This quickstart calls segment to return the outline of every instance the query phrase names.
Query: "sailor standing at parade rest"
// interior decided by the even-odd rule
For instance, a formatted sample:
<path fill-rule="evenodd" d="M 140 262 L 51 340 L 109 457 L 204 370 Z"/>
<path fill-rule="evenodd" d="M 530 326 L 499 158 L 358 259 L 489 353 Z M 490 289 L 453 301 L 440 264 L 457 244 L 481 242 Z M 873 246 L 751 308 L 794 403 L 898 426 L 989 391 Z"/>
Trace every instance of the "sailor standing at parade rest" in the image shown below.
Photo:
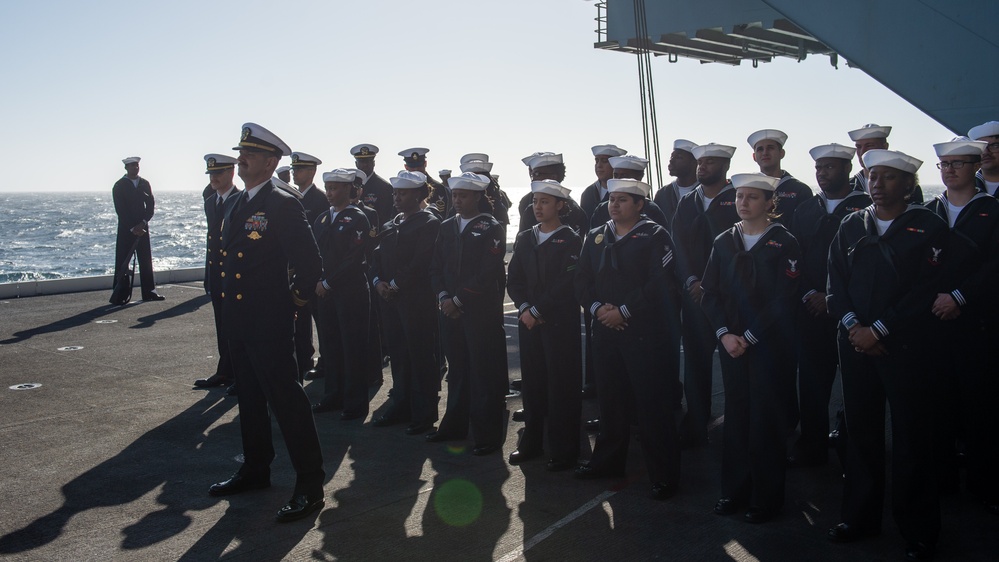
<path fill-rule="evenodd" d="M 507 287 L 511 298 L 519 313 L 518 327 L 522 376 L 522 391 L 525 413 L 525 427 L 517 448 L 508 459 L 512 465 L 543 455 L 546 434 L 550 455 L 546 468 L 551 471 L 567 470 L 575 466 L 579 454 L 581 402 L 579 384 L 582 374 L 582 352 L 579 330 L 580 307 L 573 294 L 573 284 L 582 242 L 580 237 L 568 226 L 561 223 L 559 215 L 570 196 L 571 191 L 553 180 L 532 182 L 533 208 L 538 224 L 520 233 L 510 262 Z"/>
<path fill-rule="evenodd" d="M 155 280 L 153 271 L 148 223 L 154 214 L 155 202 L 149 182 L 138 175 L 141 157 L 133 156 L 121 160 L 127 173 L 115 183 L 112 189 L 112 197 L 118 221 L 114 269 L 114 277 L 116 284 L 126 271 L 121 268 L 131 261 L 132 253 L 136 254 L 140 275 L 142 301 L 157 301 L 165 299 L 155 291 Z"/>
<path fill-rule="evenodd" d="M 753 150 L 753 159 L 759 166 L 761 173 L 779 179 L 776 195 L 779 215 L 775 220 L 786 226 L 790 225 L 797 206 L 814 195 L 810 188 L 781 168 L 781 163 L 785 155 L 784 147 L 788 136 L 782 131 L 771 129 L 764 129 L 753 133 L 748 137 L 747 141 Z"/>
<path fill-rule="evenodd" d="M 368 413 L 367 381 L 363 369 L 363 350 L 368 331 L 369 313 L 369 293 L 366 275 L 365 255 L 371 231 L 366 215 L 350 202 L 357 192 L 354 182 L 356 174 L 353 170 L 341 168 L 322 174 L 330 209 L 319 217 L 312 228 L 323 260 L 323 277 L 315 284 L 315 292 L 318 297 L 320 332 L 320 353 L 327 358 L 324 396 L 313 408 L 314 412 L 331 411 L 342 407 L 341 420 L 363 419 Z"/>
<path fill-rule="evenodd" d="M 674 377 L 662 375 L 662 365 L 673 362 L 678 368 L 679 330 L 669 323 L 677 306 L 670 286 L 675 283 L 673 243 L 666 229 L 642 216 L 641 210 L 652 187 L 638 180 L 608 180 L 610 221 L 588 232 L 580 258 L 575 281 L 575 292 L 578 302 L 593 313 L 593 351 L 599 412 L 599 433 L 589 462 L 578 466 L 573 476 L 583 479 L 625 476 L 631 422 L 637 419 L 643 455 L 651 484 L 651 497 L 663 501 L 675 494 L 679 480 L 680 452 L 672 410 L 662 406 L 676 402 Z"/>
<path fill-rule="evenodd" d="M 374 171 L 375 165 L 375 158 L 379 151 L 378 147 L 372 144 L 363 143 L 353 146 L 350 151 L 355 160 L 355 168 L 363 172 L 364 176 L 363 184 L 364 194 L 364 204 L 372 208 L 377 212 L 379 217 L 390 217 L 395 214 L 392 204 L 392 189 L 390 184 Z"/>
<path fill-rule="evenodd" d="M 891 408 L 892 456 L 892 513 L 905 541 L 908 560 L 930 560 L 940 531 L 940 511 L 933 445 L 937 395 L 932 355 L 937 348 L 931 310 L 940 285 L 948 240 L 948 224 L 924 206 L 908 203 L 916 187 L 916 172 L 922 162 L 899 151 L 868 150 L 863 157 L 873 205 L 844 218 L 830 248 L 827 299 L 828 310 L 841 324 L 838 337 L 846 422 L 849 433 L 841 521 L 827 533 L 833 542 L 849 542 L 880 534 L 885 482 L 885 400 Z"/>
<path fill-rule="evenodd" d="M 276 418 L 296 473 L 296 484 L 290 501 L 276 514 L 279 523 L 303 518 L 324 506 L 323 484 L 325 475 L 319 439 L 307 396 L 297 377 L 297 366 L 294 356 L 294 316 L 306 303 L 321 272 L 321 259 L 301 204 L 295 196 L 274 186 L 271 177 L 282 155 L 290 155 L 291 149 L 278 137 L 256 123 L 245 123 L 238 147 L 238 174 L 247 186 L 224 218 L 221 249 L 223 334 L 228 340 L 239 393 L 239 416 L 244 458 L 243 466 L 229 479 L 212 485 L 208 493 L 217 497 L 270 487 L 270 464 L 274 457 L 269 410 Z M 289 287 L 289 269 L 295 270 Z"/>
<path fill-rule="evenodd" d="M 613 178 L 613 169 L 610 165 L 608 158 L 627 155 L 627 151 L 612 144 L 592 146 L 591 150 L 594 157 L 594 172 L 597 178 L 595 182 L 584 189 L 580 196 L 580 206 L 586 214 L 589 222 L 597 205 L 607 200 L 608 193 L 606 185 L 606 181 Z"/>
<path fill-rule="evenodd" d="M 649 160 L 633 155 L 610 157 L 609 163 L 613 169 L 613 179 L 630 179 L 642 182 Z M 642 215 L 665 228 L 669 229 L 669 220 L 658 206 L 652 200 L 647 198 L 642 208 Z M 598 204 L 590 218 L 589 228 L 594 228 L 609 221 L 608 202 L 604 201 Z"/>
<path fill-rule="evenodd" d="M 442 319 L 442 337 L 449 368 L 447 379 L 448 394 L 446 410 L 437 430 L 426 437 L 429 442 L 463 439 L 470 429 L 474 443 L 473 455 L 486 455 L 499 450 L 503 440 L 505 424 L 504 410 L 508 374 L 503 316 L 505 236 L 504 228 L 489 214 L 479 212 L 479 202 L 489 184 L 489 178 L 466 172 L 449 180 L 455 215 L 442 223 L 431 266 L 431 283 L 436 294 Z"/>
<path fill-rule="evenodd" d="M 554 180 L 561 184 L 565 178 L 565 167 L 562 154 L 557 154 L 549 152 L 538 152 L 521 160 L 528 166 L 532 181 Z M 586 214 L 576 202 L 570 198 L 562 212 L 561 221 L 581 235 L 587 231 L 589 222 Z M 538 222 L 531 206 L 533 201 L 533 193 L 527 193 L 519 202 L 520 214 L 519 233 L 531 228 Z"/>
<path fill-rule="evenodd" d="M 829 315 L 826 306 L 826 289 L 829 247 L 844 217 L 869 206 L 872 202 L 868 194 L 850 187 L 851 162 L 855 154 L 854 148 L 833 143 L 815 147 L 808 152 L 815 161 L 815 174 L 820 193 L 799 204 L 789 230 L 798 242 L 802 255 L 797 311 L 798 376 L 800 435 L 793 446 L 787 462 L 792 467 L 825 465 L 828 459 L 829 431 L 829 403 L 838 364 L 836 337 L 838 320 Z"/>
<path fill-rule="evenodd" d="M 670 184 L 659 189 L 652 200 L 660 208 L 667 220 L 671 223 L 680 199 L 699 185 L 696 176 L 697 162 L 691 151 L 697 145 L 691 141 L 684 139 L 676 139 L 673 144 L 673 148 L 668 163 L 668 173 L 676 179 Z"/>
<path fill-rule="evenodd" d="M 210 295 L 213 308 L 219 357 L 216 373 L 205 379 L 197 379 L 194 383 L 195 388 L 209 388 L 219 386 L 228 386 L 227 394 L 236 395 L 235 379 L 227 342 L 222 335 L 221 294 L 223 285 L 221 256 L 222 224 L 224 218 L 239 196 L 240 190 L 234 186 L 233 179 L 237 158 L 220 154 L 206 154 L 204 158 L 207 168 L 205 173 L 209 175 L 209 186 L 212 190 L 212 195 L 204 200 L 204 208 L 207 224 L 205 280 L 204 284 L 206 292 Z"/>
<path fill-rule="evenodd" d="M 684 388 L 687 404 L 687 412 L 681 425 L 681 441 L 684 447 L 698 447 L 707 443 L 707 427 L 711 412 L 711 386 L 713 366 L 713 354 L 719 343 L 711 326 L 700 305 L 703 294 L 701 280 L 715 238 L 739 220 L 735 204 L 735 189 L 726 179 L 735 147 L 710 143 L 692 148 L 692 154 L 697 160 L 697 180 L 701 184 L 679 201 L 672 225 L 677 251 L 677 275 L 682 288 L 682 327 L 684 347 Z"/>
<path fill-rule="evenodd" d="M 325 195 L 313 182 L 318 168 L 323 162 L 318 158 L 303 152 L 291 152 L 291 172 L 294 182 L 302 196 L 300 201 L 305 209 L 308 223 L 312 225 L 320 215 L 329 208 Z M 296 318 L 295 327 L 295 347 L 300 377 L 304 379 L 307 373 L 314 369 L 313 357 L 315 350 L 313 343 L 313 322 L 319 323 L 315 296 L 311 296 L 307 305 Z M 321 368 L 315 370 L 309 379 L 320 378 Z"/>
<path fill-rule="evenodd" d="M 869 150 L 876 149 L 887 150 L 889 146 L 887 139 L 892 130 L 892 126 L 881 126 L 872 123 L 855 130 L 849 131 L 848 135 L 855 144 L 857 159 L 861 166 L 861 170 L 851 178 L 851 185 L 854 190 L 869 192 L 869 176 L 868 169 L 864 166 L 863 155 Z M 909 203 L 923 203 L 923 193 L 918 183 L 909 199 Z"/>
<path fill-rule="evenodd" d="M 430 266 L 441 222 L 431 210 L 422 206 L 431 191 L 426 176 L 419 172 L 402 171 L 389 180 L 393 187 L 395 207 L 401 212 L 384 225 L 371 260 L 368 274 L 376 294 L 373 298 L 381 308 L 392 375 L 391 405 L 387 411 L 373 422 L 373 426 L 382 427 L 410 421 L 405 431 L 410 436 L 429 432 L 438 417 L 440 377 L 435 351 L 438 323 L 436 301 L 430 282 Z"/>
<path fill-rule="evenodd" d="M 987 143 L 961 137 L 934 146 L 945 191 L 925 205 L 950 224 L 951 234 L 942 282 L 931 310 L 941 323 L 937 326 L 934 357 L 938 363 L 936 370 L 942 380 L 937 402 L 941 408 L 937 429 L 942 436 L 937 449 L 940 455 L 942 484 L 947 489 L 956 491 L 959 484 L 959 471 L 956 443 L 959 439 L 964 445 L 968 490 L 981 498 L 989 512 L 999 514 L 999 481 L 995 477 L 999 468 L 999 445 L 994 401 L 999 388 L 992 370 L 996 356 L 993 344 L 999 335 L 999 302 L 994 289 L 999 281 L 999 200 L 977 188 L 975 178 Z"/>
<path fill-rule="evenodd" d="M 740 221 L 716 238 L 704 273 L 702 305 L 725 351 L 719 355 L 725 391 L 721 496 L 713 509 L 716 514 L 729 515 L 748 505 L 744 520 L 750 523 L 763 523 L 777 516 L 784 504 L 786 458 L 785 449 L 792 410 L 787 406 L 794 402 L 796 354 L 792 343 L 795 333 L 795 306 L 800 275 L 801 256 L 797 241 L 783 226 L 774 220 L 779 209 L 776 192 L 780 180 L 768 174 L 733 174 L 731 180 L 736 189 L 736 203 Z"/>
<path fill-rule="evenodd" d="M 999 191 L 999 121 L 990 121 L 969 129 L 968 137 L 974 140 L 987 142 L 987 147 L 982 155 L 981 168 L 976 174 L 976 178 L 979 188 L 996 198 Z"/>

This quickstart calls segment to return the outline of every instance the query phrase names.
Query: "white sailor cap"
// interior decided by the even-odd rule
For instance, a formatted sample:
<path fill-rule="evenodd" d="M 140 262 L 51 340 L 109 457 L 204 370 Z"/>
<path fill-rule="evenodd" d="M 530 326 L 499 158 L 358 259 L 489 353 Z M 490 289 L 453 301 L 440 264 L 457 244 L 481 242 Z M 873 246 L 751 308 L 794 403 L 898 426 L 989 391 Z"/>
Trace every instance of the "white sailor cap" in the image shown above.
<path fill-rule="evenodd" d="M 525 157 L 521 159 L 524 164 L 529 167 L 531 166 L 531 160 L 537 157 L 544 155 L 554 155 L 554 153 L 552 152 L 539 151 Z"/>
<path fill-rule="evenodd" d="M 809 153 L 814 160 L 822 158 L 836 158 L 852 160 L 856 153 L 856 149 L 835 143 L 823 145 L 812 148 Z"/>
<path fill-rule="evenodd" d="M 257 124 L 248 122 L 243 124 L 241 131 L 240 143 L 232 150 L 247 150 L 267 152 L 279 156 L 290 156 L 292 151 L 289 146 L 276 135 L 265 128 Z"/>
<path fill-rule="evenodd" d="M 651 185 L 638 180 L 626 179 L 609 179 L 607 182 L 607 189 L 609 193 L 619 192 L 637 195 L 646 198 L 651 191 Z"/>
<path fill-rule="evenodd" d="M 270 180 L 273 185 L 277 188 L 282 190 L 294 196 L 298 199 L 302 199 L 303 197 L 302 193 L 297 189 L 293 187 L 279 178 L 275 176 Z"/>
<path fill-rule="evenodd" d="M 620 156 L 609 158 L 609 163 L 613 169 L 626 169 L 640 171 L 645 171 L 649 163 L 649 160 L 635 155 L 623 155 L 625 156 Z"/>
<path fill-rule="evenodd" d="M 691 148 L 691 152 L 696 159 L 707 157 L 715 157 L 731 159 L 736 151 L 736 147 L 711 143 L 701 145 Z"/>
<path fill-rule="evenodd" d="M 332 171 L 323 173 L 322 177 L 324 182 L 330 182 L 353 183 L 356 177 L 356 169 L 339 168 Z"/>
<path fill-rule="evenodd" d="M 885 166 L 897 169 L 906 172 L 915 173 L 921 165 L 922 161 L 898 151 L 878 149 L 869 150 L 863 154 L 862 158 L 865 168 L 870 169 L 876 166 Z"/>
<path fill-rule="evenodd" d="M 448 181 L 448 185 L 451 190 L 463 190 L 484 192 L 491 182 L 488 177 L 470 172 L 466 172 L 458 176 L 452 176 Z"/>
<path fill-rule="evenodd" d="M 279 167 L 275 170 L 275 174 L 278 174 L 284 172 L 290 172 L 291 170 L 291 166 L 286 165 L 284 166 Z"/>
<path fill-rule="evenodd" d="M 962 156 L 966 155 L 975 156 L 981 156 L 989 143 L 982 141 L 975 141 L 971 140 L 966 137 L 956 137 L 948 142 L 933 144 L 934 148 L 938 157 L 953 156 Z"/>
<path fill-rule="evenodd" d="M 563 158 L 562 154 L 548 153 L 543 153 L 536 156 L 529 161 L 528 165 L 532 170 L 541 167 L 562 164 L 563 162 Z"/>
<path fill-rule="evenodd" d="M 596 145 L 591 148 L 594 157 L 600 156 L 615 157 L 627 154 L 627 150 L 618 147 L 612 144 L 605 145 Z"/>
<path fill-rule="evenodd" d="M 355 182 L 359 181 L 363 184 L 367 179 L 368 177 L 366 173 L 358 169 L 354 168 L 344 168 L 347 170 L 351 171 L 355 173 Z"/>
<path fill-rule="evenodd" d="M 531 184 L 531 192 L 537 194 L 547 194 L 562 199 L 568 199 L 571 190 L 568 188 L 561 185 L 558 181 L 547 179 L 546 180 L 534 181 Z"/>
<path fill-rule="evenodd" d="M 293 152 L 291 155 L 292 167 L 317 166 L 323 163 L 322 161 L 316 157 L 303 152 Z"/>
<path fill-rule="evenodd" d="M 216 173 L 232 169 L 237 165 L 237 158 L 225 155 L 212 153 L 204 155 L 204 159 L 206 162 L 206 174 Z"/>
<path fill-rule="evenodd" d="M 892 126 L 882 126 L 873 123 L 869 124 L 866 124 L 859 129 L 849 131 L 848 134 L 853 141 L 857 141 L 869 139 L 881 138 L 883 139 L 888 137 L 892 129 Z"/>
<path fill-rule="evenodd" d="M 470 153 L 462 156 L 459 163 L 463 164 L 468 162 L 477 160 L 482 161 L 489 161 L 489 155 L 482 153 Z"/>
<path fill-rule="evenodd" d="M 372 144 L 364 143 L 355 146 L 350 149 L 350 152 L 356 159 L 361 158 L 372 158 L 376 156 L 379 151 L 378 147 Z"/>
<path fill-rule="evenodd" d="M 427 179 L 426 175 L 420 172 L 400 171 L 396 177 L 391 177 L 389 181 L 394 189 L 412 189 L 426 186 Z"/>
<path fill-rule="evenodd" d="M 421 166 L 425 164 L 426 160 L 426 155 L 429 151 L 429 149 L 424 147 L 413 147 L 399 152 L 398 155 L 403 157 L 405 165 L 412 166 Z"/>
<path fill-rule="evenodd" d="M 480 160 L 471 160 L 460 164 L 460 168 L 461 172 L 472 172 L 478 174 L 488 174 L 492 171 L 493 163 Z"/>
<path fill-rule="evenodd" d="M 141 159 L 140 157 L 136 156 L 131 156 L 123 159 L 122 160 L 123 164 L 127 165 L 132 164 L 137 164 Z"/>
<path fill-rule="evenodd" d="M 769 191 L 775 191 L 780 180 L 781 179 L 773 177 L 760 173 L 743 173 L 741 174 L 734 174 L 729 178 L 735 188 L 754 188 Z"/>
<path fill-rule="evenodd" d="M 450 169 L 443 169 L 438 172 L 439 177 L 440 176 L 444 176 L 445 175 L 450 176 L 452 172 Z"/>
<path fill-rule="evenodd" d="M 698 145 L 690 140 L 684 139 L 676 139 L 673 144 L 673 150 L 681 150 L 685 151 L 690 152 Z"/>
<path fill-rule="evenodd" d="M 977 140 L 986 137 L 999 136 L 999 121 L 990 121 L 977 126 L 976 126 L 969 130 L 968 137 Z"/>
<path fill-rule="evenodd" d="M 775 140 L 782 148 L 788 139 L 787 134 L 779 130 L 769 129 L 765 129 L 754 132 L 748 137 L 747 141 L 751 147 L 755 149 L 755 146 L 760 142 L 764 140 Z"/>

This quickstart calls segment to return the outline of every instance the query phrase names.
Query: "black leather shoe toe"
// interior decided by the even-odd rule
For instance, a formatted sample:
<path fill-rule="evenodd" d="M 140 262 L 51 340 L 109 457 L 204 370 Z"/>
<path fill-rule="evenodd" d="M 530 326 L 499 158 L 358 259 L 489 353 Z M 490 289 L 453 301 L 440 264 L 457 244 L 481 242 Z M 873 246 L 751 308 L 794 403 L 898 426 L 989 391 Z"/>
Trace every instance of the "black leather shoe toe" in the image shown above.
<path fill-rule="evenodd" d="M 842 522 L 829 529 L 827 536 L 830 541 L 840 543 L 847 543 L 861 540 L 878 535 L 880 531 L 876 530 L 866 529 L 856 525 Z"/>
<path fill-rule="evenodd" d="M 737 512 L 740 507 L 739 503 L 734 498 L 728 497 L 721 497 L 716 503 L 713 509 L 714 514 L 725 516 L 731 515 Z"/>
<path fill-rule="evenodd" d="M 594 432 L 599 430 L 599 419 L 592 419 L 584 422 L 584 429 L 587 431 Z"/>
<path fill-rule="evenodd" d="M 236 384 L 237 383 L 233 383 L 227 387 L 225 393 L 228 396 L 237 396 L 238 394 L 238 388 Z"/>
<path fill-rule="evenodd" d="M 752 507 L 744 514 L 744 519 L 747 523 L 758 524 L 770 521 L 776 517 L 779 510 L 757 507 Z"/>
<path fill-rule="evenodd" d="M 405 432 L 408 435 L 418 435 L 425 434 L 433 429 L 434 427 L 432 422 L 414 422 L 406 427 Z"/>
<path fill-rule="evenodd" d="M 388 416 L 382 416 L 373 420 L 372 425 L 376 427 L 387 427 L 401 423 L 403 420 L 398 419 L 394 417 Z"/>
<path fill-rule="evenodd" d="M 934 556 L 934 548 L 922 542 L 911 542 L 907 544 L 905 551 L 905 560 L 909 562 L 920 562 L 932 560 Z"/>
<path fill-rule="evenodd" d="M 358 419 L 362 419 L 367 416 L 367 412 L 354 412 L 345 410 L 341 413 L 340 420 L 343 421 L 348 421 Z"/>
<path fill-rule="evenodd" d="M 456 435 L 450 434 L 438 429 L 439 430 L 430 433 L 425 436 L 425 440 L 429 442 L 442 442 L 447 441 L 464 439 L 466 437 L 463 435 Z"/>
<path fill-rule="evenodd" d="M 165 300 L 165 297 L 154 292 L 143 296 L 142 299 L 144 301 L 161 301 Z"/>
<path fill-rule="evenodd" d="M 303 376 L 304 380 L 315 380 L 320 379 L 325 377 L 325 372 L 321 369 L 314 368 L 305 372 Z"/>
<path fill-rule="evenodd" d="M 512 421 L 517 422 L 523 422 L 526 420 L 525 409 L 517 409 L 512 414 Z"/>
<path fill-rule="evenodd" d="M 575 461 L 569 460 L 554 459 L 550 459 L 547 463 L 545 467 L 547 471 L 554 472 L 558 472 L 567 470 L 571 469 L 576 465 Z"/>
<path fill-rule="evenodd" d="M 494 445 L 484 445 L 480 446 L 473 447 L 472 454 L 476 456 L 483 456 L 491 454 L 499 450 L 501 447 Z"/>
<path fill-rule="evenodd" d="M 232 381 L 223 377 L 218 374 L 214 374 L 206 379 L 197 379 L 194 383 L 194 387 L 199 388 L 210 388 L 231 385 Z"/>
<path fill-rule="evenodd" d="M 544 451 L 533 449 L 524 449 L 518 448 L 509 455 L 509 463 L 512 465 L 516 465 L 529 460 L 539 457 Z"/>
<path fill-rule="evenodd" d="M 251 477 L 244 476 L 240 473 L 236 473 L 227 480 L 213 484 L 209 489 L 209 495 L 216 497 L 238 494 L 247 491 L 263 489 L 270 486 L 269 476 Z"/>
<path fill-rule="evenodd" d="M 573 477 L 579 479 L 589 479 L 612 478 L 624 476 L 622 474 L 612 473 L 602 470 L 600 470 L 588 464 L 581 464 L 574 470 Z"/>
<path fill-rule="evenodd" d="M 324 496 L 310 497 L 304 494 L 294 496 L 285 506 L 283 506 L 276 515 L 276 521 L 283 523 L 302 519 L 324 507 L 325 501 Z"/>
<path fill-rule="evenodd" d="M 315 413 L 331 412 L 342 408 L 342 405 L 338 403 L 335 399 L 323 399 L 317 403 L 312 406 L 312 411 Z"/>
<path fill-rule="evenodd" d="M 659 482 L 652 485 L 650 494 L 653 499 L 662 501 L 671 498 L 677 493 L 677 485 L 665 482 Z"/>

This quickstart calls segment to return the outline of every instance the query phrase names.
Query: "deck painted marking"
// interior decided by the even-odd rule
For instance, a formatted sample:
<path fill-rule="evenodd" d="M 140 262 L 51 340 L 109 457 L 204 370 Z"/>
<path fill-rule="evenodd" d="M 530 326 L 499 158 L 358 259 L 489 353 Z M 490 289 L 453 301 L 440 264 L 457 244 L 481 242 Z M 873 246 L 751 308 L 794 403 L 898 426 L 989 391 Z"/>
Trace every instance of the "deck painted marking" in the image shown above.
<path fill-rule="evenodd" d="M 602 504 L 606 500 L 616 494 L 616 492 L 608 490 L 603 492 L 596 497 L 567 515 L 561 519 L 524 542 L 523 546 L 513 550 L 497 560 L 497 562 L 512 562 L 519 559 L 529 550 L 550 536 L 556 531 L 570 523 L 595 507 Z"/>

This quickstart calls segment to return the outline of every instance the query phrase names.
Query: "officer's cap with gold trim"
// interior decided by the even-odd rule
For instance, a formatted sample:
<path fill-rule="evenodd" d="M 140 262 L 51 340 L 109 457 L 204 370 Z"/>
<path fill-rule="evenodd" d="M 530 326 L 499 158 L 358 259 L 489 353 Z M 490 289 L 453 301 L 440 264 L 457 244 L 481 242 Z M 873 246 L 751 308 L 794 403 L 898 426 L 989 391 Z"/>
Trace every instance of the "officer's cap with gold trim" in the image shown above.
<path fill-rule="evenodd" d="M 453 176 L 448 179 L 448 185 L 451 190 L 463 190 L 484 192 L 490 184 L 490 180 L 488 177 L 470 172 L 466 172 L 458 176 Z"/>
<path fill-rule="evenodd" d="M 815 161 L 821 158 L 836 158 L 848 160 L 852 160 L 856 153 L 855 148 L 842 145 L 835 143 L 825 145 L 821 145 L 813 148 L 808 152 Z"/>
<path fill-rule="evenodd" d="M 688 152 L 692 152 L 693 148 L 694 148 L 698 145 L 692 141 L 685 139 L 676 139 L 673 144 L 673 150 L 682 150 Z"/>
<path fill-rule="evenodd" d="M 413 189 L 426 186 L 427 176 L 420 172 L 400 171 L 396 177 L 392 177 L 389 181 L 394 189 Z"/>
<path fill-rule="evenodd" d="M 563 164 L 563 154 L 550 153 L 543 153 L 534 157 L 529 160 L 528 165 L 532 170 L 542 167 Z"/>
<path fill-rule="evenodd" d="M 571 191 L 570 189 L 561 185 L 558 181 L 548 179 L 544 180 L 534 181 L 531 184 L 531 191 L 535 194 L 548 194 L 560 199 L 568 199 Z"/>
<path fill-rule="evenodd" d="M 870 169 L 876 166 L 884 166 L 893 168 L 910 173 L 915 173 L 921 165 L 922 161 L 898 151 L 877 149 L 873 149 L 865 152 L 862 157 L 865 168 Z"/>
<path fill-rule="evenodd" d="M 968 137 L 975 140 L 993 136 L 999 136 L 999 121 L 990 121 L 971 128 L 968 133 Z"/>
<path fill-rule="evenodd" d="M 871 122 L 856 130 L 849 131 L 848 134 L 853 141 L 857 141 L 871 139 L 884 139 L 888 137 L 892 129 L 892 126 L 880 126 Z"/>
<path fill-rule="evenodd" d="M 781 178 L 772 177 L 761 173 L 743 173 L 741 174 L 734 174 L 729 178 L 735 188 L 754 188 L 774 192 Z"/>
<path fill-rule="evenodd" d="M 204 155 L 204 159 L 206 162 L 206 174 L 220 173 L 224 171 L 233 169 L 237 163 L 237 159 L 233 157 L 225 155 L 212 153 Z"/>
<path fill-rule="evenodd" d="M 461 172 L 469 172 L 488 175 L 491 171 L 494 163 L 481 160 L 470 160 L 461 164 L 460 167 Z"/>
<path fill-rule="evenodd" d="M 592 147 L 591 150 L 594 157 L 600 156 L 615 157 L 627 155 L 627 150 L 618 147 L 612 144 L 608 144 L 604 145 L 597 145 Z"/>
<path fill-rule="evenodd" d="M 625 169 L 639 171 L 645 171 L 649 163 L 649 160 L 635 155 L 625 155 L 623 156 L 613 157 L 608 160 L 613 169 Z"/>
<path fill-rule="evenodd" d="M 770 129 L 764 129 L 752 133 L 747 139 L 747 141 L 751 147 L 755 149 L 756 145 L 763 140 L 772 140 L 778 143 L 782 147 L 784 146 L 788 137 L 783 131 Z"/>
<path fill-rule="evenodd" d="M 403 157 L 405 165 L 413 167 L 421 166 L 426 163 L 426 155 L 429 151 L 429 149 L 424 147 L 415 147 L 400 151 L 398 155 Z"/>
<path fill-rule="evenodd" d="M 638 180 L 626 179 L 609 179 L 607 182 L 607 188 L 609 193 L 627 193 L 643 197 L 647 197 L 651 190 L 651 185 Z"/>
<path fill-rule="evenodd" d="M 531 162 L 534 158 L 545 155 L 556 155 L 553 152 L 539 151 L 525 157 L 521 159 L 524 164 L 529 167 L 531 166 Z"/>
<path fill-rule="evenodd" d="M 323 163 L 318 157 L 316 157 L 303 152 L 294 152 L 291 154 L 292 166 L 294 168 L 312 166 L 317 166 Z"/>
<path fill-rule="evenodd" d="M 130 156 L 132 157 L 127 157 L 123 159 L 122 160 L 123 164 L 127 165 L 132 164 L 138 164 L 141 159 L 140 157 L 136 156 Z"/>
<path fill-rule="evenodd" d="M 352 183 L 356 177 L 356 170 L 343 168 L 339 168 L 332 171 L 323 173 L 322 177 L 324 182 L 329 182 Z"/>
<path fill-rule="evenodd" d="M 981 156 L 985 150 L 988 143 L 981 141 L 975 141 L 971 140 L 966 137 L 956 137 L 949 142 L 934 144 L 934 148 L 938 157 L 955 156 Z"/>
<path fill-rule="evenodd" d="M 691 149 L 691 151 L 696 160 L 707 157 L 714 157 L 731 159 L 736 151 L 736 147 L 711 143 L 699 145 Z"/>
<path fill-rule="evenodd" d="M 379 151 L 378 147 L 372 144 L 364 143 L 355 146 L 350 149 L 351 154 L 355 157 L 355 159 L 371 158 L 375 157 Z"/>
<path fill-rule="evenodd" d="M 291 155 L 291 150 L 289 146 L 276 135 L 260 125 L 253 123 L 244 123 L 242 129 L 239 145 L 233 148 L 233 150 L 246 150 L 270 153 L 279 157 Z"/>
<path fill-rule="evenodd" d="M 489 156 L 484 153 L 470 153 L 462 156 L 459 163 L 462 164 L 472 161 L 489 161 Z"/>

